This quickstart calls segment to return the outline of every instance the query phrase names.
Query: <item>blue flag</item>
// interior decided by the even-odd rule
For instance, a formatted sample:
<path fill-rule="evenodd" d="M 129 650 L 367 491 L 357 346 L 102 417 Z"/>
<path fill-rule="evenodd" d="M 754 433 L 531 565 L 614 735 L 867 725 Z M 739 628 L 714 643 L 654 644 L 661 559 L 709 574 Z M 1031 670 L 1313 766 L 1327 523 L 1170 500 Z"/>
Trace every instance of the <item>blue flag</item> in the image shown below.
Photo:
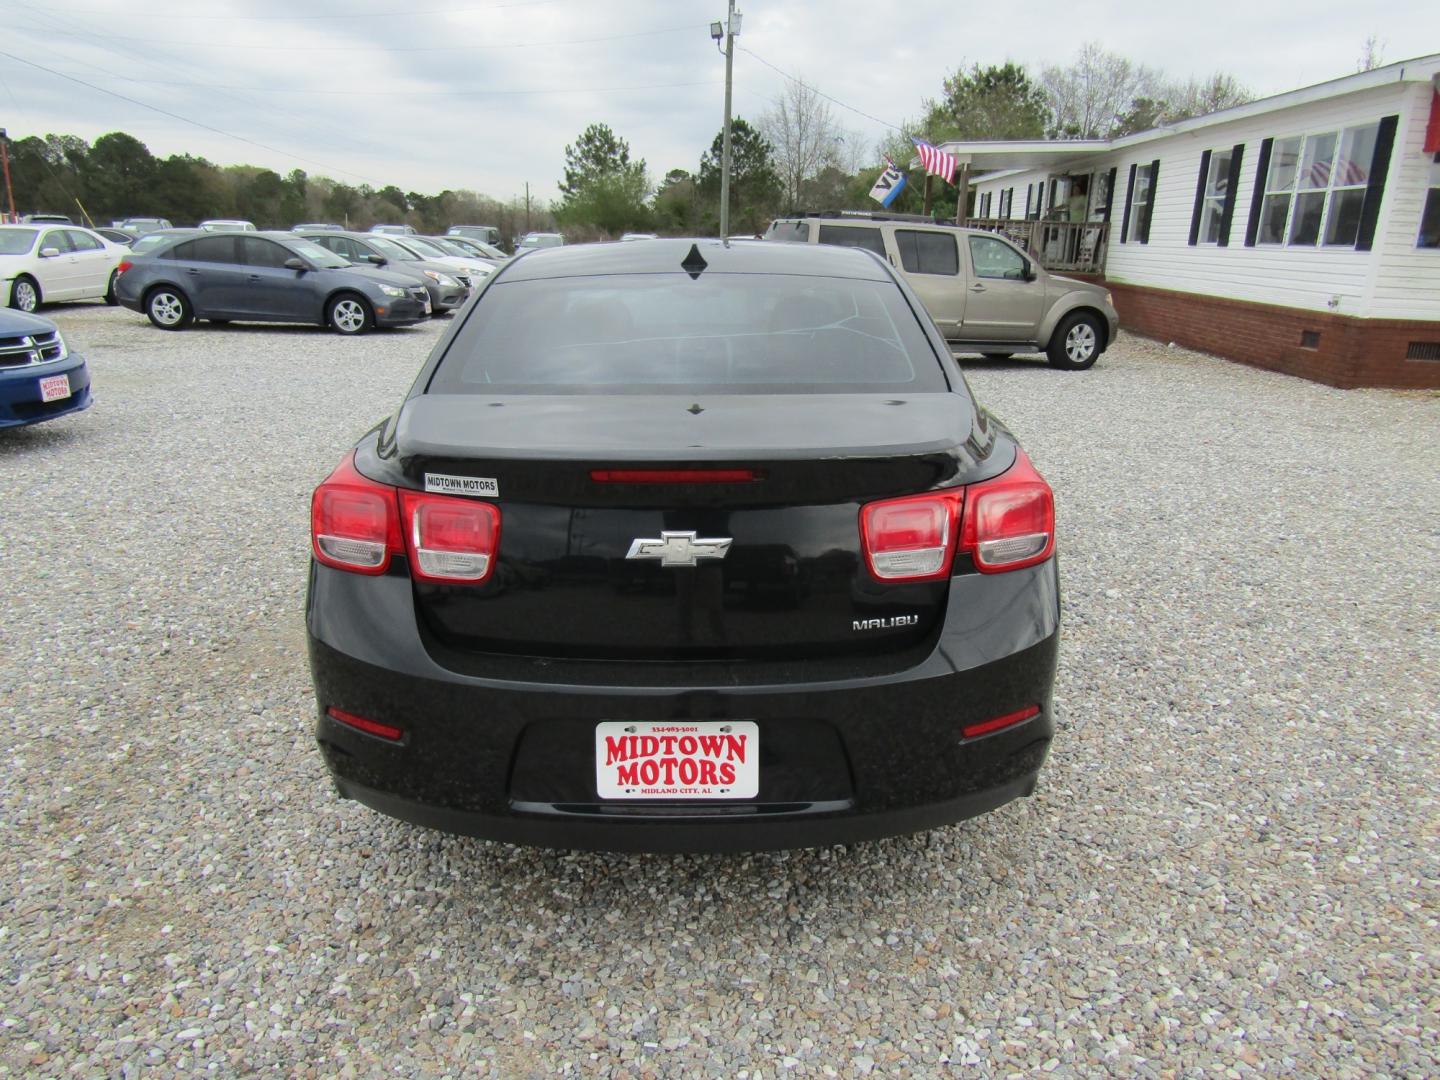
<path fill-rule="evenodd" d="M 888 209 L 904 188 L 906 184 L 906 177 L 899 169 L 891 165 L 879 177 L 869 193 L 870 197 Z"/>

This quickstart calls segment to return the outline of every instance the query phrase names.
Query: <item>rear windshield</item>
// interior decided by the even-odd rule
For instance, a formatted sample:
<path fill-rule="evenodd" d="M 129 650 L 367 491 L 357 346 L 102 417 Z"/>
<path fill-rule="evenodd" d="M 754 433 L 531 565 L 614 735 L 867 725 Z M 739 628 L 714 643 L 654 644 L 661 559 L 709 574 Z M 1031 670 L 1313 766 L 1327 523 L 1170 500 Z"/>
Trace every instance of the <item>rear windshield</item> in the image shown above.
<path fill-rule="evenodd" d="M 36 230 L 24 229 L 0 228 L 0 255 L 19 255 L 28 253 L 34 245 L 38 234 Z"/>
<path fill-rule="evenodd" d="M 809 235 L 807 221 L 785 221 L 775 220 L 770 226 L 764 238 L 768 240 L 782 242 L 792 242 L 807 243 Z"/>
<path fill-rule="evenodd" d="M 497 282 L 486 289 L 445 355 L 428 387 L 430 393 L 654 394 L 708 390 L 732 393 L 902 393 L 948 391 L 947 379 L 922 327 L 894 282 L 759 274 L 705 274 L 693 281 L 688 275 L 665 273 Z"/>

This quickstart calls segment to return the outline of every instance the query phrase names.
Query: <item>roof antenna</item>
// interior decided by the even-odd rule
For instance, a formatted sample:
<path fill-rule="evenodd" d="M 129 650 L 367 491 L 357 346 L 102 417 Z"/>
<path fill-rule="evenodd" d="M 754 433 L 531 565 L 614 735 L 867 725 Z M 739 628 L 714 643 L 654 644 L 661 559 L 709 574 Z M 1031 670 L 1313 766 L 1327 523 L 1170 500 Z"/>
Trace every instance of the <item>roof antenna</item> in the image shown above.
<path fill-rule="evenodd" d="M 692 246 L 680 266 L 688 273 L 692 280 L 698 279 L 700 275 L 708 266 L 698 249 L 698 245 L 692 242 Z"/>

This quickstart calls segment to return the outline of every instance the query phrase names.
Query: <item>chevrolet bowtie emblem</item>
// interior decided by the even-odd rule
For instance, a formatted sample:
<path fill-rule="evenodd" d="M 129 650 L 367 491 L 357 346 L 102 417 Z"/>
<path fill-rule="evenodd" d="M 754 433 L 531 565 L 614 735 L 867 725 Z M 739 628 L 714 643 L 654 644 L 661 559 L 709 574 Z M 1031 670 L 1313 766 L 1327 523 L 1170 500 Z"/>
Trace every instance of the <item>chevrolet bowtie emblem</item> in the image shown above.
<path fill-rule="evenodd" d="M 652 559 L 659 560 L 663 567 L 695 567 L 700 559 L 724 559 L 732 542 L 732 538 L 712 538 L 698 539 L 695 531 L 662 531 L 659 539 L 638 538 L 634 540 L 626 556 L 627 560 Z"/>

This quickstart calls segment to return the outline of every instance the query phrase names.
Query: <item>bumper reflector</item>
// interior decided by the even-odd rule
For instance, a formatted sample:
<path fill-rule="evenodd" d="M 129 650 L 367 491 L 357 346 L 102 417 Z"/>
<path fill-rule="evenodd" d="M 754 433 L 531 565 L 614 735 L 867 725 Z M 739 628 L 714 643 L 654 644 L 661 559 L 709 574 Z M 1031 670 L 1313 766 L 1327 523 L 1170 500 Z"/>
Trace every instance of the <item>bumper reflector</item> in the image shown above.
<path fill-rule="evenodd" d="M 1033 705 L 1014 712 L 966 726 L 962 730 L 962 737 L 971 738 L 991 733 L 1020 723 L 1034 717 L 1040 713 L 1039 705 Z"/>
<path fill-rule="evenodd" d="M 385 724 L 329 706 L 326 711 L 327 716 L 342 724 L 372 735 L 392 741 L 399 741 L 403 736 L 403 729 Z"/>

